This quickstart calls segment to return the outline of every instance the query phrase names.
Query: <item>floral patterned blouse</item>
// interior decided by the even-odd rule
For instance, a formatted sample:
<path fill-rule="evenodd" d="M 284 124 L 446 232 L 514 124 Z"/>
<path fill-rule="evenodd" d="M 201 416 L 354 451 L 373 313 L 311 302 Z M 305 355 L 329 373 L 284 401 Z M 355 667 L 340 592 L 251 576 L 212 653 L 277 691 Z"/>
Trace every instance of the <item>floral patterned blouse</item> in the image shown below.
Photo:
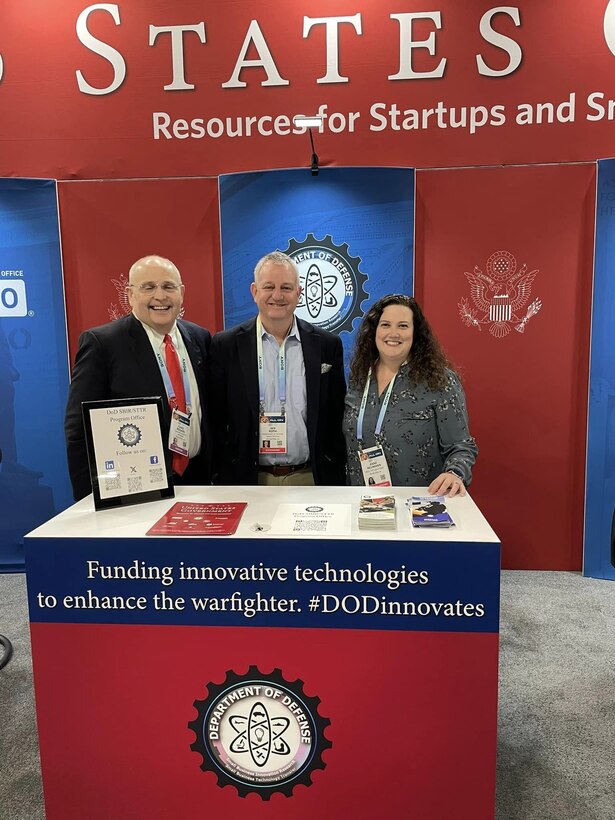
<path fill-rule="evenodd" d="M 384 450 L 393 486 L 428 486 L 440 473 L 451 469 L 460 475 L 467 487 L 471 480 L 471 472 L 479 449 L 469 432 L 465 395 L 458 376 L 452 371 L 447 371 L 447 383 L 444 389 L 435 391 L 423 384 L 411 385 L 408 378 L 408 364 L 400 367 L 393 387 L 380 435 L 376 437 L 375 428 L 385 390 L 379 398 L 377 394 L 377 379 L 371 378 L 363 424 L 364 438 L 360 445 L 357 439 L 357 422 L 363 391 L 350 386 L 345 403 L 344 426 L 348 460 L 348 483 L 352 485 L 364 485 L 358 454 L 358 450 L 380 444 Z"/>

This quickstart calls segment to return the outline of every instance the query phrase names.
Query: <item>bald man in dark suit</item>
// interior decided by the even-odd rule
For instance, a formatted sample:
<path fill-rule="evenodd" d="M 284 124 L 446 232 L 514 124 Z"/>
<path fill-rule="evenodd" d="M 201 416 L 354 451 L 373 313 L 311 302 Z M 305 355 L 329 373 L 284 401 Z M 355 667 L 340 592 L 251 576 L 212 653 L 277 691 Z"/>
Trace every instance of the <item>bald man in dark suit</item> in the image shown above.
<path fill-rule="evenodd" d="M 189 461 L 182 475 L 173 474 L 175 484 L 209 484 L 211 474 L 211 440 L 204 406 L 205 392 L 205 371 L 211 338 L 208 330 L 179 318 L 185 291 L 179 271 L 171 261 L 158 256 L 148 256 L 137 261 L 130 269 L 127 293 L 132 310 L 130 315 L 84 332 L 81 336 L 73 370 L 65 418 L 65 429 L 68 461 L 74 496 L 76 501 L 92 492 L 81 406 L 84 401 L 156 396 L 163 396 L 163 442 L 167 441 L 171 424 L 172 402 L 168 401 L 160 361 L 166 336 L 170 336 L 180 359 L 184 357 L 192 404 L 189 447 Z M 167 450 L 166 458 L 170 468 L 173 453 Z"/>

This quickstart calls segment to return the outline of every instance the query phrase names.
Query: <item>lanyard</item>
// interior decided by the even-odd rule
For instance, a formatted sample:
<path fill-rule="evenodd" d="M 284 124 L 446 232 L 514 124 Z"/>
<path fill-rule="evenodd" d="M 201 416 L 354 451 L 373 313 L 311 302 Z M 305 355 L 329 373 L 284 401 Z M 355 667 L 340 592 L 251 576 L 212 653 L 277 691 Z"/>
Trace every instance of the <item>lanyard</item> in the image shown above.
<path fill-rule="evenodd" d="M 173 402 L 176 398 L 167 367 L 163 357 L 158 349 L 156 353 L 158 363 L 169 402 Z M 191 397 L 190 388 L 187 370 L 187 359 L 183 355 L 180 360 L 186 405 L 186 412 L 190 414 L 191 408 Z M 173 342 L 177 355 L 180 357 L 174 342 Z"/>
<path fill-rule="evenodd" d="M 372 370 L 370 367 L 368 374 L 363 394 L 357 421 L 357 439 L 360 443 L 363 439 L 363 423 L 365 411 L 371 379 Z M 391 380 L 387 388 L 384 398 L 382 402 L 375 429 L 375 435 L 378 436 L 380 434 L 395 380 L 395 375 Z"/>
<path fill-rule="evenodd" d="M 259 315 L 256 321 L 257 347 L 257 359 L 260 409 L 264 412 L 265 408 L 264 359 L 262 336 L 262 324 Z M 286 398 L 286 358 L 285 347 L 288 335 L 278 350 L 278 380 L 279 396 L 282 415 L 284 415 Z"/>

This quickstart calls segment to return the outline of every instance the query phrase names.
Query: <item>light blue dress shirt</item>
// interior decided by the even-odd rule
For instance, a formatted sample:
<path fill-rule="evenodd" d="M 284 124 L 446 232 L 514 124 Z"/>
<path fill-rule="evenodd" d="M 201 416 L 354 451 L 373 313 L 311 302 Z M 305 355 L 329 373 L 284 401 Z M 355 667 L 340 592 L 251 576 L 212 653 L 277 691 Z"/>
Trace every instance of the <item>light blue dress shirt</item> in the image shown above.
<path fill-rule="evenodd" d="M 307 400 L 305 367 L 300 337 L 295 316 L 285 341 L 286 361 L 286 402 L 285 406 L 287 430 L 287 454 L 259 454 L 259 463 L 265 465 L 283 465 L 302 464 L 309 461 L 309 447 L 307 433 Z M 279 396 L 278 364 L 279 346 L 274 336 L 262 328 L 264 371 L 265 412 L 278 411 L 282 408 Z"/>

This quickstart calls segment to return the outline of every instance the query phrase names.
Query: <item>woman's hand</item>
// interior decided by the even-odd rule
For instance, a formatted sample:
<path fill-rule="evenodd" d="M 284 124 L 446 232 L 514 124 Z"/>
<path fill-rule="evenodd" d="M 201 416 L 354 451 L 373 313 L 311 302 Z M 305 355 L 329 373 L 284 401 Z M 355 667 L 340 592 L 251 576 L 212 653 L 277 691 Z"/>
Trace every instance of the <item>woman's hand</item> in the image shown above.
<path fill-rule="evenodd" d="M 451 497 L 457 495 L 466 496 L 466 488 L 461 478 L 455 474 L 450 472 L 443 472 L 435 478 L 428 488 L 429 495 L 441 495 Z"/>

